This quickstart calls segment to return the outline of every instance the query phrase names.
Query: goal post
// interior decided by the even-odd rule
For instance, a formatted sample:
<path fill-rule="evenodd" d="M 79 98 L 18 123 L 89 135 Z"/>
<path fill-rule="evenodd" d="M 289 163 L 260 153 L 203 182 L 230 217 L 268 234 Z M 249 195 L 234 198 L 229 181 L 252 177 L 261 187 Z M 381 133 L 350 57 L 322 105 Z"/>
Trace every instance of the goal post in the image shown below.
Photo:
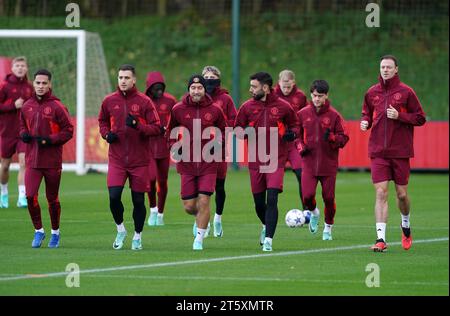
<path fill-rule="evenodd" d="M 85 174 L 88 168 L 86 160 L 86 111 L 87 79 L 90 79 L 89 88 L 94 90 L 96 94 L 94 98 L 90 98 L 91 108 L 90 115 L 94 116 L 100 106 L 102 98 L 111 91 L 107 70 L 100 38 L 97 34 L 87 32 L 83 30 L 28 30 L 2 29 L 0 35 L 0 55 L 7 54 L 11 57 L 23 55 L 28 58 L 30 70 L 34 67 L 50 64 L 49 69 L 54 75 L 55 79 L 66 85 L 67 92 L 61 92 L 62 89 L 54 89 L 56 96 L 60 98 L 64 104 L 76 103 L 76 107 L 72 108 L 76 113 L 75 161 L 63 161 L 63 170 L 74 171 L 79 175 Z M 56 50 L 61 50 L 53 61 L 46 60 L 48 52 Z M 31 65 L 33 58 L 29 58 L 35 48 L 43 51 L 35 53 L 40 57 Z M 87 78 L 87 58 L 91 58 L 89 70 L 95 78 Z M 54 39 L 70 39 L 70 43 L 54 41 L 49 42 Z M 56 77 L 53 71 L 58 67 L 62 68 Z M 87 46 L 87 38 L 97 44 Z M 37 41 L 28 44 L 15 44 L 20 41 L 25 42 Z M 91 49 L 93 53 L 88 56 L 87 49 Z M 14 42 L 14 44 L 7 44 L 6 39 Z M 101 66 L 101 71 L 92 68 Z M 97 76 L 103 76 L 100 81 Z M 74 63 L 76 65 L 64 65 Z M 99 166 L 106 162 L 102 161 Z M 73 55 L 76 50 L 76 56 Z"/>

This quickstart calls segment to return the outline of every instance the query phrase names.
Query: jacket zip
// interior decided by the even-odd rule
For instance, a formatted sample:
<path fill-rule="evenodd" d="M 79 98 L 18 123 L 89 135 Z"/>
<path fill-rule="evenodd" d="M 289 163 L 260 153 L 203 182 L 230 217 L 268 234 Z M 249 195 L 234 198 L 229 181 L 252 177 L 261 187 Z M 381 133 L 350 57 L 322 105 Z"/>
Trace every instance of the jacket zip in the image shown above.
<path fill-rule="evenodd" d="M 316 111 L 316 137 L 317 151 L 316 168 L 316 175 L 318 175 L 319 166 L 319 162 L 320 158 L 319 155 L 321 150 L 319 140 L 319 115 Z"/>
<path fill-rule="evenodd" d="M 201 175 L 200 174 L 200 162 L 197 162 L 197 176 Z M 199 113 L 199 106 L 197 106 L 196 109 L 196 118 L 198 119 L 200 118 Z M 200 142 L 202 142 L 202 138 L 201 140 L 200 138 Z M 202 151 L 202 145 L 200 150 Z M 202 130 L 201 133 L 202 135 Z M 201 138 L 201 136 L 199 137 Z M 195 141 L 194 139 L 193 141 Z"/>
<path fill-rule="evenodd" d="M 129 150 L 128 135 L 128 128 L 125 124 L 125 138 L 126 154 L 125 159 L 127 167 L 128 166 L 129 158 Z M 124 105 L 124 116 L 126 122 L 127 114 L 127 104 L 126 93 L 124 96 L 125 100 Z"/>
<path fill-rule="evenodd" d="M 39 136 L 39 125 L 41 117 L 40 113 L 41 111 L 41 106 L 38 101 L 38 106 L 36 115 L 36 119 L 35 134 L 34 136 Z M 36 168 L 38 164 L 38 156 L 39 146 L 40 145 L 36 144 L 35 159 L 35 165 L 34 167 Z"/>
<path fill-rule="evenodd" d="M 383 150 L 384 152 L 386 151 L 387 143 L 387 125 L 388 123 L 387 112 L 388 94 L 386 89 L 384 94 L 385 100 L 385 107 L 384 118 L 385 122 L 384 127 L 384 146 Z"/>

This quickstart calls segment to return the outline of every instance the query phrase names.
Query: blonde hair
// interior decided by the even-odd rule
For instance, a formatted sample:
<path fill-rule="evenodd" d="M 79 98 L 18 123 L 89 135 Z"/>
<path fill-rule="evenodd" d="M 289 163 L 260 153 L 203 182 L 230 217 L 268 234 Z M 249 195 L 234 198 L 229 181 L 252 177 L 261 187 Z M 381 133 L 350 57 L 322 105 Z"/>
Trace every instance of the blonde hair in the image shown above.
<path fill-rule="evenodd" d="M 27 60 L 25 56 L 17 56 L 19 57 L 15 57 L 12 61 L 12 64 L 14 64 L 18 62 L 25 62 L 27 65 Z"/>
<path fill-rule="evenodd" d="M 220 70 L 215 66 L 206 66 L 203 68 L 202 75 L 203 77 L 207 72 L 211 72 L 215 75 L 220 78 L 221 74 Z"/>
<path fill-rule="evenodd" d="M 295 80 L 295 73 L 292 71 L 287 69 L 282 71 L 279 74 L 279 80 L 287 79 L 288 80 Z"/>

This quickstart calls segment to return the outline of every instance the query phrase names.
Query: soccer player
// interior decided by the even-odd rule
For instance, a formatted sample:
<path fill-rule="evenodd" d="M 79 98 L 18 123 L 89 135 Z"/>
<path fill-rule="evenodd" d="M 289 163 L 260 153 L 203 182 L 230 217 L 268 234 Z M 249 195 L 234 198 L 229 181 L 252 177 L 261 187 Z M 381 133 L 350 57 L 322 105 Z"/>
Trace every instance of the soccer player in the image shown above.
<path fill-rule="evenodd" d="M 294 72 L 286 69 L 279 73 L 279 80 L 277 85 L 274 90 L 275 94 L 282 99 L 288 102 L 293 108 L 296 113 L 307 105 L 307 98 L 303 91 L 299 89 L 296 85 Z M 298 182 L 300 202 L 302 203 L 302 209 L 305 209 L 303 203 L 301 181 L 302 168 L 301 163 L 301 158 L 297 149 L 297 146 L 299 141 L 297 138 L 294 144 L 294 142 L 289 143 L 288 148 L 288 157 L 287 161 L 290 163 L 292 170 L 295 174 Z"/>
<path fill-rule="evenodd" d="M 28 208 L 35 230 L 35 234 L 32 243 L 32 248 L 40 248 L 45 236 L 41 218 L 41 210 L 38 200 L 39 188 L 43 177 L 45 181 L 46 192 L 51 222 L 51 238 L 48 244 L 48 248 L 58 248 L 60 244 L 60 219 L 61 207 L 58 196 L 61 177 L 63 145 L 73 137 L 73 127 L 66 107 L 52 94 L 51 85 L 52 75 L 47 69 L 42 69 L 35 72 L 33 84 L 34 94 L 22 105 L 20 119 L 20 136 L 23 142 L 27 143 L 25 156 L 26 162 L 25 183 Z"/>
<path fill-rule="evenodd" d="M 221 74 L 220 70 L 214 66 L 205 66 L 202 72 L 203 77 L 205 78 L 206 86 L 206 91 L 212 98 L 214 104 L 222 108 L 226 118 L 228 126 L 233 126 L 237 113 L 235 105 L 227 90 L 221 88 L 221 79 L 220 81 Z M 226 197 L 225 188 L 225 183 L 228 164 L 225 160 L 219 163 L 216 181 L 215 196 L 216 209 L 214 219 L 214 237 L 223 237 L 222 216 Z M 227 144 L 224 143 L 222 150 L 225 152 Z"/>
<path fill-rule="evenodd" d="M 239 108 L 234 126 L 243 128 L 252 127 L 258 130 L 260 128 L 265 129 L 265 139 L 256 138 L 256 145 L 258 149 L 265 142 L 266 148 L 269 152 L 273 150 L 270 146 L 270 127 L 277 128 L 277 142 L 278 150 L 275 154 L 277 161 L 274 171 L 266 170 L 262 170 L 264 166 L 270 165 L 270 161 L 262 162 L 260 157 L 256 157 L 256 161 L 248 163 L 251 186 L 255 207 L 257 215 L 263 226 L 260 236 L 260 242 L 263 251 L 272 251 L 272 242 L 276 229 L 278 218 L 278 194 L 282 192 L 283 188 L 284 167 L 286 163 L 288 151 L 288 143 L 294 141 L 298 134 L 298 131 L 296 114 L 291 106 L 285 101 L 276 96 L 272 88 L 273 80 L 270 74 L 263 72 L 259 72 L 250 76 L 250 91 L 252 98 L 248 100 Z"/>
<path fill-rule="evenodd" d="M 311 210 L 311 218 L 309 224 L 309 231 L 314 234 L 317 233 L 320 215 L 316 205 L 315 195 L 318 182 L 320 182 L 322 187 L 322 196 L 324 203 L 325 223 L 322 238 L 324 240 L 332 240 L 332 228 L 336 211 L 335 196 L 335 188 L 338 165 L 338 161 L 339 149 L 344 147 L 349 139 L 344 127 L 344 120 L 337 110 L 332 107 L 328 99 L 329 85 L 325 80 L 315 80 L 310 89 L 312 101 L 309 105 L 298 112 L 300 131 L 299 137 L 300 145 L 300 154 L 302 158 L 303 167 L 302 184 L 304 204 L 307 210 Z"/>
<path fill-rule="evenodd" d="M 196 216 L 196 222 L 194 225 L 194 232 L 195 238 L 193 244 L 193 250 L 203 250 L 203 240 L 209 223 L 210 215 L 210 196 L 214 193 L 216 181 L 218 162 L 221 158 L 220 149 L 222 145 L 226 123 L 225 117 L 221 108 L 213 104 L 213 100 L 206 92 L 206 83 L 204 78 L 200 75 L 194 75 L 189 79 L 188 86 L 188 93 L 183 96 L 182 100 L 173 107 L 169 121 L 168 134 L 176 127 L 181 127 L 185 129 L 185 133 L 189 132 L 190 137 L 184 136 L 182 138 L 183 145 L 177 152 L 183 156 L 177 164 L 177 170 L 181 177 L 181 197 L 186 213 Z M 210 131 L 210 137 L 206 139 L 195 135 L 195 130 L 203 135 L 203 133 L 209 127 L 216 127 L 221 131 L 222 137 L 218 141 L 220 145 L 218 152 L 215 152 L 217 146 L 211 147 L 211 155 L 215 157 L 209 162 L 205 158 L 205 146 L 212 138 Z M 195 142 L 201 142 L 201 143 L 196 146 Z"/>
<path fill-rule="evenodd" d="M 164 129 L 160 124 L 159 117 L 151 100 L 144 94 L 139 92 L 136 87 L 136 75 L 134 66 L 125 63 L 118 69 L 118 86 L 117 91 L 106 96 L 102 103 L 98 119 L 100 134 L 109 144 L 107 184 L 109 192 L 110 209 L 117 227 L 117 235 L 112 248 L 117 250 L 122 248 L 127 234 L 123 221 L 124 208 L 121 197 L 125 182 L 128 177 L 133 205 L 133 215 L 135 232 L 132 242 L 131 250 L 142 250 L 141 236 L 146 217 L 145 198 L 145 192 L 149 192 L 150 188 L 149 175 L 150 151 L 149 136 L 164 134 Z"/>
<path fill-rule="evenodd" d="M 20 110 L 26 100 L 31 97 L 34 88 L 27 78 L 28 67 L 26 58 L 22 56 L 13 59 L 12 64 L 11 73 L 7 75 L 3 83 L 0 84 L 0 152 L 1 156 L 0 169 L 0 185 L 1 189 L 0 202 L 0 208 L 9 208 L 8 190 L 9 170 L 12 157 L 17 151 L 19 164 L 18 181 L 18 194 L 17 207 L 26 209 L 27 205 L 26 192 L 24 183 L 25 161 L 25 151 L 26 147 L 19 136 L 19 118 Z"/>
<path fill-rule="evenodd" d="M 371 174 L 376 194 L 375 209 L 375 214 L 377 238 L 375 245 L 370 248 L 376 252 L 383 252 L 387 247 L 385 234 L 388 215 L 388 187 L 389 181 L 393 180 L 395 184 L 397 204 L 401 214 L 402 246 L 405 250 L 411 249 L 412 239 L 410 224 L 410 202 L 407 191 L 410 169 L 409 159 L 414 156 L 413 141 L 414 126 L 421 126 L 425 124 L 426 117 L 421 105 L 413 89 L 400 81 L 398 73 L 398 65 L 397 58 L 391 54 L 381 57 L 379 83 L 372 86 L 365 95 L 362 110 L 362 115 L 360 127 L 363 132 L 372 129 L 369 140 L 368 150 L 371 161 Z"/>
<path fill-rule="evenodd" d="M 170 158 L 168 140 L 166 136 L 162 134 L 150 137 L 151 160 L 150 171 L 152 173 L 150 181 L 150 190 L 148 194 L 150 209 L 150 215 L 147 222 L 149 226 L 164 226 L 164 210 L 168 189 L 168 175 L 170 164 Z M 163 75 L 159 72 L 154 71 L 147 74 L 146 87 L 146 94 L 152 101 L 155 106 L 159 116 L 161 125 L 165 127 L 167 126 L 171 110 L 177 102 L 175 97 L 165 91 L 166 85 Z M 156 194 L 159 199 L 156 205 Z"/>

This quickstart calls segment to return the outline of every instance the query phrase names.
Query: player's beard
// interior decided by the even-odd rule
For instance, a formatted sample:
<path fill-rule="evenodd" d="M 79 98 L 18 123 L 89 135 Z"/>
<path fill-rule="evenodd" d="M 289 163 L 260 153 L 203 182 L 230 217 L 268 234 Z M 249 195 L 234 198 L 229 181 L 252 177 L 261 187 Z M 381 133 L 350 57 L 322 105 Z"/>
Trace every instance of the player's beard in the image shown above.
<path fill-rule="evenodd" d="M 260 91 L 258 92 L 253 94 L 253 99 L 257 101 L 261 100 L 265 95 L 264 91 Z"/>

